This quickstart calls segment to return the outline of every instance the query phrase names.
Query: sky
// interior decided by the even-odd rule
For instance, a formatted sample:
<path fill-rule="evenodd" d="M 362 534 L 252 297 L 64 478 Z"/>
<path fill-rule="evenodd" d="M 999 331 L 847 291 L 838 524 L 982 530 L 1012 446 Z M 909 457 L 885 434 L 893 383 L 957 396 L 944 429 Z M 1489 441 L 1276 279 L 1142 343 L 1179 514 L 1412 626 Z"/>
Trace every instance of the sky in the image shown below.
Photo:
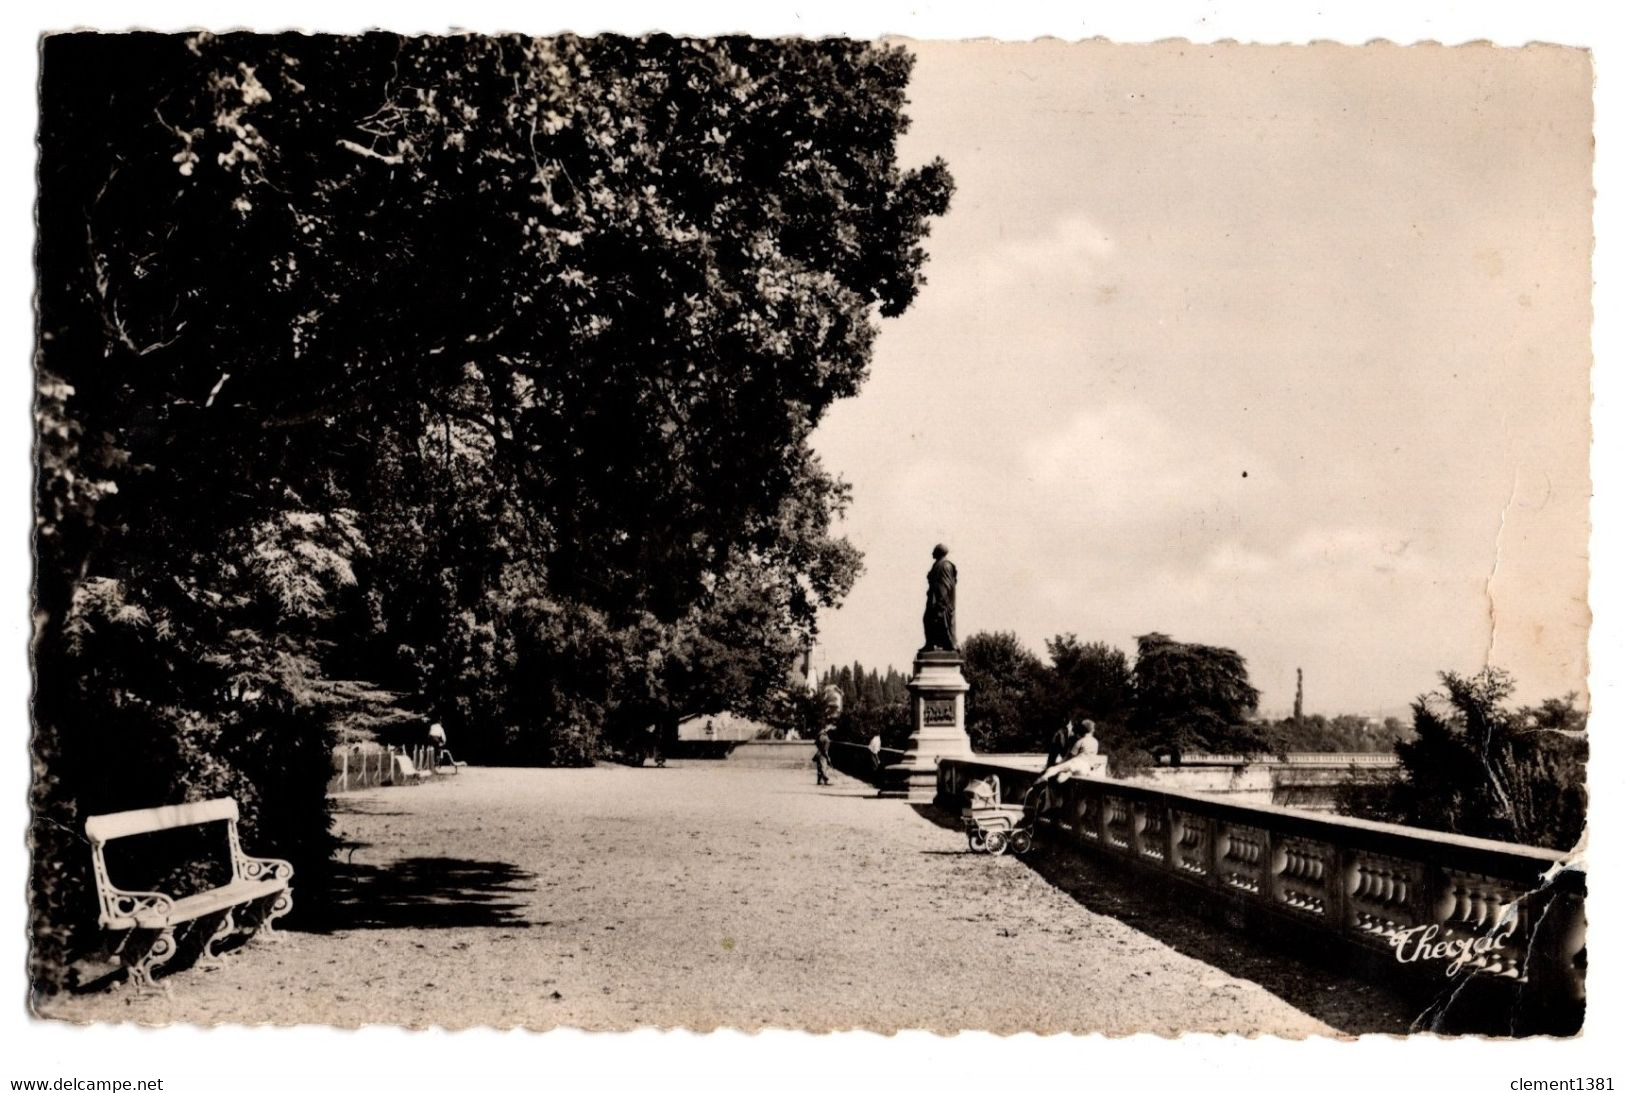
<path fill-rule="evenodd" d="M 1035 652 L 1063 631 L 1133 650 L 1133 637 L 1153 630 L 1242 652 L 1266 713 L 1289 710 L 1301 666 L 1308 712 L 1399 715 L 1446 670 L 1472 672 L 1489 663 L 1513 673 L 1521 702 L 1586 690 L 1592 71 L 1586 53 L 1558 48 L 1125 45 L 1045 43 L 917 43 L 903 165 L 943 156 L 958 183 L 952 207 L 931 229 L 926 285 L 908 314 L 882 323 L 870 378 L 859 395 L 832 408 L 813 439 L 827 467 L 852 483 L 855 498 L 841 529 L 864 553 L 866 570 L 842 608 L 823 617 L 818 661 L 907 668 L 918 645 L 930 549 L 942 540 L 959 568 L 958 634 L 1012 630 Z"/>

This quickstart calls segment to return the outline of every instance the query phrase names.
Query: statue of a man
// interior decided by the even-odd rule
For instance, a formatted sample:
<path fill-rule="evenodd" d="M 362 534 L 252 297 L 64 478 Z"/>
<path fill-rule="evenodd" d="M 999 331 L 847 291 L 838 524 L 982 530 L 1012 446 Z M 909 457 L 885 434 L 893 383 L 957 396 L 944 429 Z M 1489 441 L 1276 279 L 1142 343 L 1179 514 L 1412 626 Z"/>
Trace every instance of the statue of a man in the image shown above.
<path fill-rule="evenodd" d="M 947 559 L 948 547 L 938 544 L 933 551 L 934 563 L 928 573 L 928 592 L 924 616 L 925 650 L 958 651 L 955 633 L 955 604 L 957 573 L 955 565 Z"/>

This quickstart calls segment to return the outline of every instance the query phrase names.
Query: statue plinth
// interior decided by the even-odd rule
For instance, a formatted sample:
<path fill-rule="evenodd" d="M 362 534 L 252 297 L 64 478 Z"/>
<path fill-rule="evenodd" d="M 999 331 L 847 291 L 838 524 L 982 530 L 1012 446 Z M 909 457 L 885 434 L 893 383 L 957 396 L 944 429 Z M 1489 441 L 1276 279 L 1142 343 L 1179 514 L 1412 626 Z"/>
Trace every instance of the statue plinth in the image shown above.
<path fill-rule="evenodd" d="M 973 753 L 965 725 L 965 696 L 970 688 L 962 673 L 963 656 L 956 650 L 921 649 L 915 656 L 912 677 L 907 685 L 911 695 L 913 731 L 901 761 L 883 768 L 881 790 L 887 796 L 906 797 L 910 800 L 933 800 L 936 793 L 938 760 L 944 758 L 970 758 Z"/>

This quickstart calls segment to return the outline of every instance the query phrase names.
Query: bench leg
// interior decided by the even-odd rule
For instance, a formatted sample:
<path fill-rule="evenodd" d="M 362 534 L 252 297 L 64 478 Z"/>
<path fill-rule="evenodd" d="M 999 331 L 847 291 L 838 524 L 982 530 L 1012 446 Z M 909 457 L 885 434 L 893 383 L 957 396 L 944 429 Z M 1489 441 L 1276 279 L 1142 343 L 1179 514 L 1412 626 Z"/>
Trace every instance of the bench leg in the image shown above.
<path fill-rule="evenodd" d="M 198 967 L 206 969 L 218 969 L 226 966 L 225 956 L 215 950 L 216 944 L 222 942 L 237 929 L 232 908 L 228 908 L 220 917 L 220 921 L 204 943 L 197 963 Z"/>
<path fill-rule="evenodd" d="M 267 900 L 262 900 L 248 909 L 246 924 L 251 933 L 257 936 L 262 934 L 267 940 L 278 941 L 282 938 L 275 931 L 275 921 L 289 913 L 292 908 L 292 891 L 286 889 Z"/>
<path fill-rule="evenodd" d="M 156 935 L 139 958 L 128 966 L 129 982 L 142 993 L 155 992 L 168 993 L 168 984 L 155 983 L 154 974 L 158 967 L 169 961 L 177 951 L 173 928 L 165 928 Z"/>

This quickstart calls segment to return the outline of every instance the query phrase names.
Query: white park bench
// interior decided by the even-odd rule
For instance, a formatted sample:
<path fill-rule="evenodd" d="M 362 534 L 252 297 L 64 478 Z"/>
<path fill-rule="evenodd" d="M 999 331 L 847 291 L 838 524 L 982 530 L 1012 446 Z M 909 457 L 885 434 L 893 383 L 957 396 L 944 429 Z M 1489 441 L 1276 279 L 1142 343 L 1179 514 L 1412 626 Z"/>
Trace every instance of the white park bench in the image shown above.
<path fill-rule="evenodd" d="M 291 864 L 283 860 L 247 857 L 241 849 L 237 827 L 239 812 L 235 799 L 219 799 L 94 816 L 86 822 L 100 907 L 99 922 L 105 928 L 122 934 L 113 949 L 128 970 L 130 982 L 145 990 L 154 987 L 153 972 L 176 953 L 175 927 L 199 920 L 212 920 L 213 927 L 204 943 L 199 963 L 217 966 L 222 961 L 214 946 L 236 931 L 274 933 L 274 921 L 292 910 Z M 181 898 L 155 891 L 127 891 L 115 886 L 109 876 L 104 853 L 107 844 L 119 838 L 224 821 L 232 871 L 230 880 L 220 887 Z"/>

